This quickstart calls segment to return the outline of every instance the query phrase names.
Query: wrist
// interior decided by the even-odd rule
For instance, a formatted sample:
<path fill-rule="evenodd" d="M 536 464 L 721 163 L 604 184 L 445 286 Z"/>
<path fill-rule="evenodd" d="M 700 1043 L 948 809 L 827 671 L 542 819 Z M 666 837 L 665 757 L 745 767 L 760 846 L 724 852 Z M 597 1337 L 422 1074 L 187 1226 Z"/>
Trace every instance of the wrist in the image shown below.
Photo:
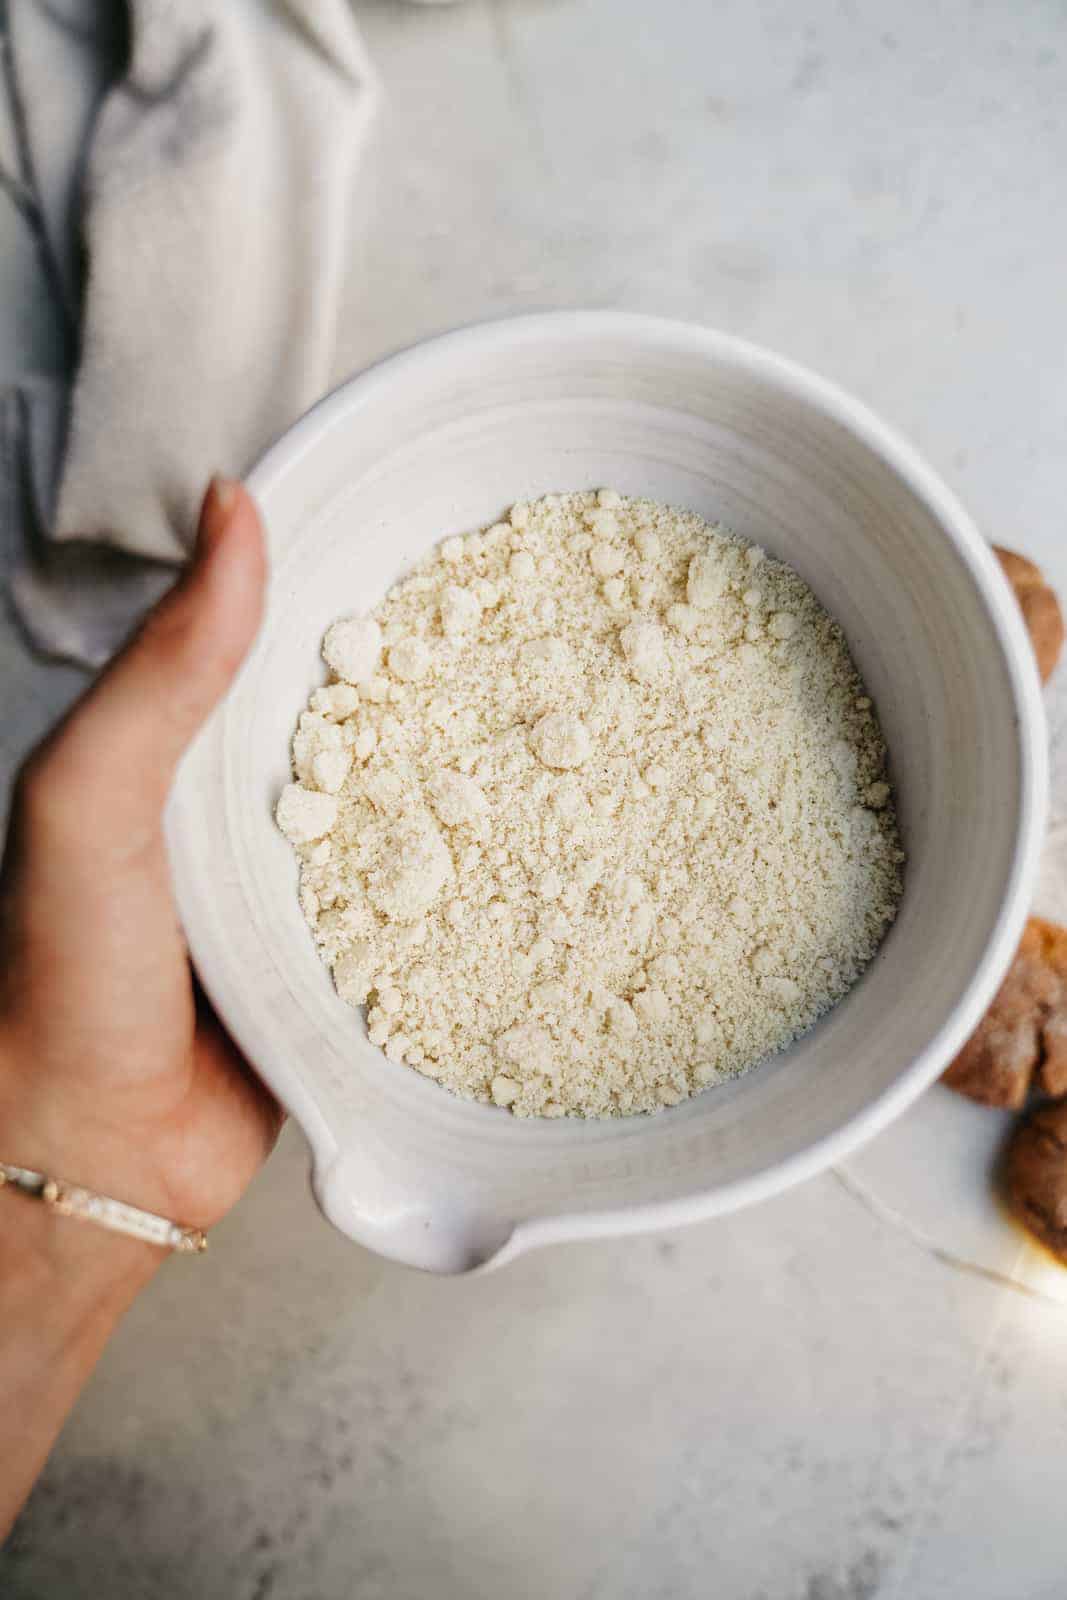
<path fill-rule="evenodd" d="M 38 1195 L 28 1194 L 9 1181 L 0 1188 L 0 1273 L 13 1269 L 71 1309 L 84 1301 L 104 1311 L 115 1302 L 122 1310 L 157 1270 L 167 1252 L 155 1246 L 105 1228 L 90 1220 L 62 1213 Z M 125 1172 L 124 1152 L 105 1148 L 98 1129 L 87 1128 L 84 1118 L 63 1115 L 63 1098 L 40 1094 L 34 1075 L 15 1070 L 19 1058 L 9 1049 L 0 1048 L 0 1160 L 62 1182 L 83 1185 L 99 1192 L 127 1200 L 126 1186 L 139 1187 Z"/>
<path fill-rule="evenodd" d="M 121 1317 L 161 1264 L 164 1252 L 141 1241 L 111 1233 L 91 1223 L 58 1213 L 48 1203 L 7 1181 L 0 1190 L 0 1394 L 4 1394 L 6 1431 L 19 1445 L 0 1465 L 0 1540 L 4 1537 L 29 1491 L 64 1420 Z M 52 1162 L 69 1165 L 65 1156 L 76 1147 L 42 1134 L 38 1119 L 25 1117 L 27 1095 L 0 1096 L 0 1159 L 52 1174 Z"/>
<path fill-rule="evenodd" d="M 40 1196 L 28 1194 L 9 1181 L 0 1188 L 0 1280 L 26 1284 L 69 1322 L 117 1319 L 162 1263 L 165 1252 L 153 1245 L 108 1230 L 91 1221 L 60 1213 Z M 50 1178 L 100 1183 L 104 1175 L 81 1171 L 82 1165 L 61 1140 L 42 1135 L 35 1119 L 28 1122 L 0 1099 L 0 1160 L 38 1171 Z"/>
<path fill-rule="evenodd" d="M 20 1283 L 34 1302 L 48 1306 L 53 1320 L 69 1335 L 99 1324 L 106 1330 L 115 1324 L 141 1289 L 150 1281 L 167 1253 L 157 1247 L 107 1230 L 89 1221 L 59 1213 L 39 1197 L 27 1195 L 8 1182 L 0 1191 L 0 1279 L 9 1287 Z"/>

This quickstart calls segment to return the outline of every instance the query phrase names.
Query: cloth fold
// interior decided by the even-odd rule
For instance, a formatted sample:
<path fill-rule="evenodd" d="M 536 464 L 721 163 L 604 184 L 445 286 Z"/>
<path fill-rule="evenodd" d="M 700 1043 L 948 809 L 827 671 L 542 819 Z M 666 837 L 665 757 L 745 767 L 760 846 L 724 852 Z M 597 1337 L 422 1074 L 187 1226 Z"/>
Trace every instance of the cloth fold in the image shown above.
<path fill-rule="evenodd" d="M 241 473 L 267 444 L 321 394 L 328 381 L 356 163 L 379 92 L 346 0 L 129 0 L 122 32 L 101 23 L 109 0 L 27 0 L 10 28 L 9 89 L 19 130 L 17 177 L 61 316 L 74 307 L 70 383 L 18 380 L 18 405 L 6 407 L 2 470 L 22 481 L 4 485 L 5 518 L 17 519 L 11 595 L 36 645 L 95 665 L 106 658 L 146 604 L 190 546 L 200 494 L 212 470 Z M 68 95 L 55 74 L 70 76 Z"/>

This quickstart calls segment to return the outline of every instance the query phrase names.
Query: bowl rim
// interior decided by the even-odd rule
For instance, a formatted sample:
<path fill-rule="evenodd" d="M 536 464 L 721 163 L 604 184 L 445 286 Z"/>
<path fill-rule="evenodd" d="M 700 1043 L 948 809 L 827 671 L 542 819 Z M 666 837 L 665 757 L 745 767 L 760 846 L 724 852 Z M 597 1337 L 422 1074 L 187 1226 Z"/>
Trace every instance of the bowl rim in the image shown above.
<path fill-rule="evenodd" d="M 700 324 L 630 312 L 576 309 L 524 314 L 475 322 L 413 343 L 383 357 L 338 384 L 267 448 L 245 477 L 251 494 L 267 501 L 277 483 L 341 417 L 374 404 L 380 392 L 450 360 L 511 347 L 590 339 L 649 344 L 732 365 L 768 382 L 840 426 L 892 470 L 929 510 L 976 586 L 1003 662 L 1013 699 L 1019 774 L 1019 798 L 1015 841 L 1006 891 L 982 954 L 955 1008 L 922 1050 L 879 1095 L 833 1131 L 763 1171 L 679 1197 L 628 1207 L 536 1217 L 517 1222 L 501 1247 L 473 1270 L 488 1270 L 532 1248 L 555 1242 L 639 1233 L 711 1218 L 774 1195 L 842 1161 L 903 1113 L 934 1080 L 978 1024 L 1015 953 L 1029 909 L 1043 841 L 1048 799 L 1048 753 L 1041 685 L 1022 617 L 992 552 L 960 501 L 910 443 L 849 392 L 795 361 L 759 345 Z M 337 1142 L 310 1105 L 297 1076 L 276 1059 L 262 1073 L 291 1109 L 312 1148 L 314 1193 L 327 1218 L 344 1231 L 349 1207 L 338 1187 Z M 214 941 L 197 923 L 194 896 L 185 894 L 181 828 L 168 828 L 178 900 L 193 956 L 212 1001 L 243 1046 L 242 1005 L 213 963 Z"/>

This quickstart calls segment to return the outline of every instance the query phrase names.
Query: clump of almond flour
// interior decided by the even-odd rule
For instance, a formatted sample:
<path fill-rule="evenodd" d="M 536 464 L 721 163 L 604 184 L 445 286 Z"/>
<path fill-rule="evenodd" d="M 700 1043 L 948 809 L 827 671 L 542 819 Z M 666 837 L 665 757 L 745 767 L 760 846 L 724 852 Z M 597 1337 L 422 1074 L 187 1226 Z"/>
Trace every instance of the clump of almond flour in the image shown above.
<path fill-rule="evenodd" d="M 301 904 L 342 998 L 367 1010 L 370 1040 L 456 1093 L 532 1115 L 610 1116 L 656 1110 L 745 1070 L 791 1041 L 848 990 L 876 949 L 901 895 L 899 843 L 879 726 L 840 631 L 798 575 L 759 549 L 687 512 L 605 491 L 545 496 L 483 532 L 447 539 L 389 593 L 370 617 L 346 617 L 329 629 L 322 650 L 337 680 L 314 692 L 293 741 L 294 783 L 283 792 L 276 817 L 301 860 Z"/>

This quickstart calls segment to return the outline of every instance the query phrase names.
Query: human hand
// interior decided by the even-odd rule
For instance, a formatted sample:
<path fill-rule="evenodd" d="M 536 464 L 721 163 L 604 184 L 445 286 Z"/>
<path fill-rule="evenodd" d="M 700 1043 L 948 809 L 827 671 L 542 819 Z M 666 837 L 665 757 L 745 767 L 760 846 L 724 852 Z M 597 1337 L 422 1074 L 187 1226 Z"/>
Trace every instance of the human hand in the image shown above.
<path fill-rule="evenodd" d="M 161 821 L 167 793 L 182 751 L 233 678 L 259 623 L 266 569 L 261 527 L 254 503 L 240 485 L 214 480 L 205 498 L 194 562 L 120 656 L 27 763 L 16 786 L 11 833 L 0 879 L 0 1159 L 78 1183 L 183 1223 L 210 1228 L 236 1201 L 273 1145 L 281 1113 L 198 996 L 172 897 Z M 82 1268 L 94 1257 L 148 1271 L 161 1252 L 48 1214 L 5 1194 L 0 1204 L 26 1209 L 19 1232 L 61 1269 Z"/>

